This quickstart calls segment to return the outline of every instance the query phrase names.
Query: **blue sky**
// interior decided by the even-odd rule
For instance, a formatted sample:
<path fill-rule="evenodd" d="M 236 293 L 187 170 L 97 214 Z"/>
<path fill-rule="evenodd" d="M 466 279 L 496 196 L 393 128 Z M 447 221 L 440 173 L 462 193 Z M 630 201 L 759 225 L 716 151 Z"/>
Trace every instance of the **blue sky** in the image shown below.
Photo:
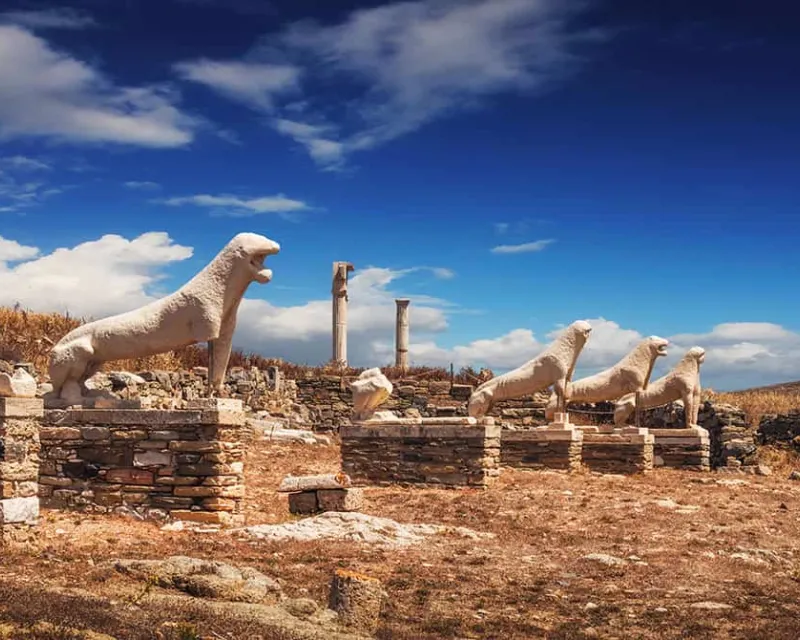
<path fill-rule="evenodd" d="M 421 0 L 401 3 L 228 0 L 78 1 L 68 4 L 9 1 L 0 12 L 0 302 L 95 316 L 123 311 L 179 287 L 239 231 L 256 231 L 280 242 L 284 250 L 271 260 L 276 277 L 267 287 L 251 286 L 235 339 L 241 347 L 306 363 L 330 358 L 330 269 L 334 259 L 355 263 L 351 286 L 350 363 L 383 366 L 392 360 L 394 296 L 411 296 L 412 361 L 418 364 L 470 364 L 504 370 L 533 357 L 564 323 L 588 318 L 597 328 L 580 362 L 582 375 L 615 363 L 638 338 L 655 333 L 673 340 L 672 354 L 659 373 L 695 343 L 708 348 L 703 383 L 721 389 L 800 378 L 800 323 L 794 287 L 800 273 L 795 233 L 800 197 L 797 63 L 800 10 L 785 2 L 669 2 L 530 0 Z"/>

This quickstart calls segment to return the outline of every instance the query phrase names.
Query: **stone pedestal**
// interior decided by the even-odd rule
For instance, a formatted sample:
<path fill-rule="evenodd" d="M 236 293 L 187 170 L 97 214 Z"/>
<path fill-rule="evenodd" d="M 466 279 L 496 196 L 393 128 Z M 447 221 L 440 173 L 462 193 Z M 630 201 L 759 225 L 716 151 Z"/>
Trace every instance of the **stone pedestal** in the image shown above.
<path fill-rule="evenodd" d="M 700 427 L 694 427 L 689 429 L 651 429 L 650 433 L 654 436 L 654 467 L 664 467 L 703 471 L 710 471 L 710 440 L 708 431 Z"/>
<path fill-rule="evenodd" d="M 45 412 L 40 435 L 42 446 L 42 462 L 40 476 L 40 494 L 44 503 L 51 507 L 106 512 L 122 508 L 152 517 L 169 516 L 177 520 L 215 524 L 241 524 L 243 520 L 241 504 L 245 491 L 243 469 L 245 420 L 241 400 L 212 399 L 198 402 L 193 409 L 177 410 L 76 409 Z"/>
<path fill-rule="evenodd" d="M 0 541 L 3 545 L 30 542 L 35 538 L 39 512 L 38 482 L 40 445 L 38 420 L 43 415 L 43 401 L 35 398 L 0 398 L 0 491 Z"/>
<path fill-rule="evenodd" d="M 595 432 L 586 430 L 583 435 L 582 462 L 589 470 L 605 473 L 635 473 L 646 472 L 653 469 L 654 443 L 654 437 L 646 428 L 626 427 L 622 429 L 616 429 L 611 432 Z"/>
<path fill-rule="evenodd" d="M 583 432 L 570 422 L 568 413 L 555 413 L 553 422 L 546 426 L 528 430 L 506 430 L 502 431 L 501 450 L 501 464 L 508 467 L 534 469 L 548 469 L 576 471 L 580 468 L 583 437 Z"/>
<path fill-rule="evenodd" d="M 390 420 L 371 420 L 340 428 L 342 468 L 351 478 L 354 484 L 383 486 L 406 483 L 433 487 L 450 486 L 485 487 L 499 475 L 501 430 L 492 417 L 481 419 L 456 417 L 452 418 L 410 418 Z"/>

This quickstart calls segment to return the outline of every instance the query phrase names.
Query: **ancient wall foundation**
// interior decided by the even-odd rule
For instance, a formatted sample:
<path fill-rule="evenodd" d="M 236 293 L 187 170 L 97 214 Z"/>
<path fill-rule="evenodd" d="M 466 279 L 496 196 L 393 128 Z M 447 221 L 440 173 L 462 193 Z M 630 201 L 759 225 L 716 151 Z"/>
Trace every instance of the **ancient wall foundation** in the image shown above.
<path fill-rule="evenodd" d="M 38 483 L 40 446 L 38 421 L 43 412 L 43 402 L 34 398 L 0 398 L 0 485 L 2 493 L 0 500 L 0 541 L 3 545 L 15 543 L 27 543 L 35 537 L 39 513 Z"/>
<path fill-rule="evenodd" d="M 243 519 L 241 504 L 244 493 L 243 459 L 246 435 L 245 418 L 240 401 L 197 401 L 198 408 L 179 410 L 90 409 L 46 411 L 40 428 L 41 458 L 39 494 L 45 506 L 105 512 L 125 508 L 149 517 L 168 516 L 178 520 L 234 525 Z"/>
<path fill-rule="evenodd" d="M 430 418 L 426 419 L 408 419 L 383 423 L 377 422 L 343 426 L 340 431 L 341 441 L 342 470 L 350 476 L 354 484 L 383 486 L 398 484 L 411 484 L 435 487 L 448 486 L 462 486 L 485 487 L 500 474 L 500 441 L 501 429 L 491 418 L 478 421 L 473 418 Z"/>
<path fill-rule="evenodd" d="M 654 435 L 647 433 L 647 429 L 642 429 L 642 433 L 601 433 L 585 432 L 583 437 L 582 458 L 583 463 L 589 470 L 604 473 L 616 473 L 625 474 L 645 472 L 653 469 Z"/>
<path fill-rule="evenodd" d="M 501 465 L 509 467 L 527 469 L 556 469 L 570 471 L 577 471 L 581 465 L 583 433 L 577 429 L 554 430 L 546 429 L 533 429 L 529 430 L 503 430 L 501 441 Z"/>

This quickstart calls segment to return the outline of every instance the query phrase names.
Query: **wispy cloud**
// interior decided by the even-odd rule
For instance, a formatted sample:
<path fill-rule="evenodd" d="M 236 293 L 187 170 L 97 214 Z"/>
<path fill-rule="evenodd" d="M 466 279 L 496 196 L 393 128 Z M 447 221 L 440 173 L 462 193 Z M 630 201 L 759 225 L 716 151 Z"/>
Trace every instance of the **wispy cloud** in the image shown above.
<path fill-rule="evenodd" d="M 252 62 L 228 61 L 215 61 L 203 58 L 196 60 L 177 63 L 174 67 L 179 76 L 183 79 L 202 84 L 233 100 L 241 102 L 253 108 L 264 111 L 272 111 L 275 96 L 297 90 L 300 73 L 300 69 L 291 65 L 283 65 Z"/>
<path fill-rule="evenodd" d="M 247 199 L 232 195 L 218 195 L 199 194 L 190 196 L 176 197 L 158 201 L 170 206 L 181 206 L 190 205 L 213 209 L 232 216 L 246 216 L 270 213 L 286 214 L 310 210 L 310 206 L 304 202 L 288 198 L 281 194 Z"/>
<path fill-rule="evenodd" d="M 113 143 L 149 147 L 180 147 L 191 142 L 199 120 L 184 113 L 176 106 L 178 96 L 167 86 L 124 87 L 115 85 L 98 71 L 87 64 L 51 47 L 47 41 L 18 26 L 0 25 L 0 139 L 27 137 L 41 137 L 76 143 Z"/>
<path fill-rule="evenodd" d="M 0 23 L 9 23 L 32 29 L 83 29 L 97 26 L 96 21 L 89 14 L 71 7 L 53 7 L 48 9 L 8 11 L 0 14 Z"/>
<path fill-rule="evenodd" d="M 324 25 L 309 21 L 292 24 L 281 32 L 269 34 L 248 54 L 244 72 L 236 63 L 205 61 L 178 65 L 177 71 L 257 110 L 277 110 L 280 116 L 272 121 L 277 130 L 299 142 L 322 168 L 340 167 L 344 158 L 354 152 L 373 148 L 455 112 L 477 108 L 490 96 L 511 92 L 529 93 L 544 90 L 577 66 L 580 46 L 597 40 L 605 34 L 575 26 L 571 20 L 583 5 L 555 0 L 417 0 L 355 10 L 338 24 Z M 303 90 L 283 110 L 275 97 L 286 88 Z M 347 102 L 336 101 L 325 88 L 334 83 L 346 88 Z M 246 82 L 243 77 L 265 73 L 259 82 Z M 303 121 L 292 107 L 302 103 Z M 323 125 L 319 122 L 335 122 L 337 126 Z"/>
<path fill-rule="evenodd" d="M 537 241 L 519 244 L 509 245 L 510 244 L 496 246 L 491 249 L 491 253 L 498 254 L 512 254 L 538 252 L 544 250 L 546 247 L 555 242 L 555 239 L 545 239 Z"/>
<path fill-rule="evenodd" d="M 150 181 L 127 181 L 122 184 L 127 188 L 135 190 L 142 190 L 149 191 L 161 189 L 161 185 L 158 183 Z"/>
<path fill-rule="evenodd" d="M 24 156 L 18 155 L 0 159 L 0 165 L 23 171 L 46 171 L 51 169 L 50 165 L 44 162 Z"/>
<path fill-rule="evenodd" d="M 510 224 L 505 222 L 501 222 L 499 223 L 495 223 L 494 226 L 495 233 L 499 235 L 503 235 L 508 232 L 509 228 L 510 228 Z"/>

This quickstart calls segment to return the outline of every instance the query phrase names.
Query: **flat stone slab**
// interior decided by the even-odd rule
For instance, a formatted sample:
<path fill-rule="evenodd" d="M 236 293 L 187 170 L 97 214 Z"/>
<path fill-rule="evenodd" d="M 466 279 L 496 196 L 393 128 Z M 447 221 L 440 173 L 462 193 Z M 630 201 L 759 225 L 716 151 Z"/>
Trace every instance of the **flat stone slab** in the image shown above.
<path fill-rule="evenodd" d="M 0 524 L 28 523 L 35 524 L 39 516 L 39 498 L 34 496 L 25 498 L 13 498 L 0 500 Z"/>
<path fill-rule="evenodd" d="M 363 423 L 339 427 L 341 438 L 365 438 L 369 439 L 378 438 L 431 438 L 436 439 L 443 438 L 500 437 L 502 426 L 493 423 L 477 424 L 463 423 L 459 424 L 447 423 L 434 424 L 420 423 L 388 423 L 372 424 Z"/>
<path fill-rule="evenodd" d="M 38 398 L 22 398 L 0 397 L 0 418 L 11 418 L 40 417 L 44 415 L 44 404 L 42 400 Z"/>

